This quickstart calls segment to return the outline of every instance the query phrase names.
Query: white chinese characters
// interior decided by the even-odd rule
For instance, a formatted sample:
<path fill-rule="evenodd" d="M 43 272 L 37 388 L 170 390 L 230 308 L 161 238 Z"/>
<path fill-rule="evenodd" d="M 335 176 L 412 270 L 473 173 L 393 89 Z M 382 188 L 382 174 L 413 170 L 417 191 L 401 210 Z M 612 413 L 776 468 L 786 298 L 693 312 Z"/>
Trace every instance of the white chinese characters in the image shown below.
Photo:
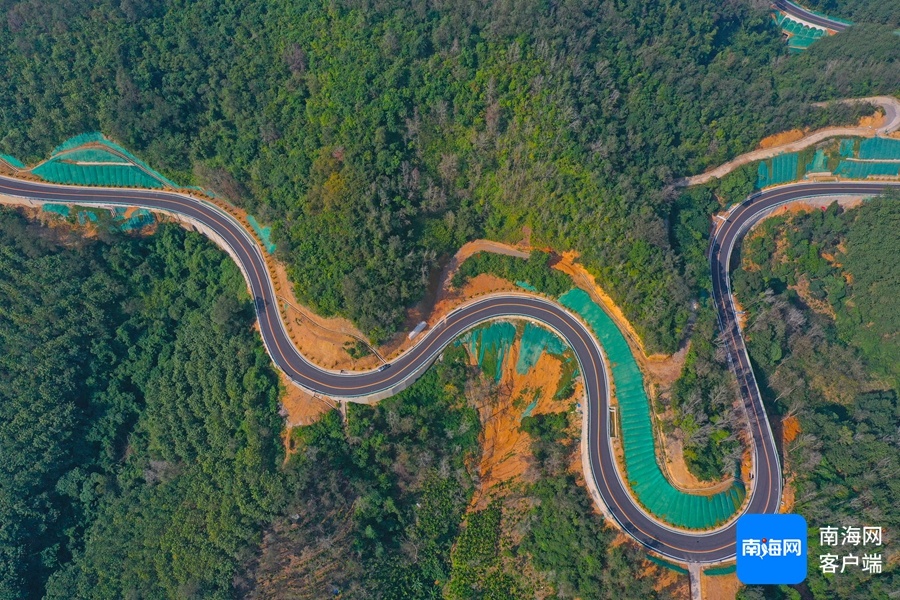
<path fill-rule="evenodd" d="M 834 527 L 820 527 L 820 545 L 824 547 L 847 546 L 882 546 L 882 528 L 866 526 L 845 526 L 840 528 Z M 861 572 L 872 574 L 878 574 L 882 572 L 882 553 L 865 554 L 861 555 L 851 552 L 844 556 L 829 552 L 819 556 L 821 570 L 823 574 L 844 573 L 848 567 L 858 567 Z"/>
<path fill-rule="evenodd" d="M 777 557 L 794 555 L 797 556 L 802 556 L 802 541 L 799 539 L 757 539 L 749 538 L 742 541 L 741 556 L 756 556 L 762 558 L 768 556 Z"/>

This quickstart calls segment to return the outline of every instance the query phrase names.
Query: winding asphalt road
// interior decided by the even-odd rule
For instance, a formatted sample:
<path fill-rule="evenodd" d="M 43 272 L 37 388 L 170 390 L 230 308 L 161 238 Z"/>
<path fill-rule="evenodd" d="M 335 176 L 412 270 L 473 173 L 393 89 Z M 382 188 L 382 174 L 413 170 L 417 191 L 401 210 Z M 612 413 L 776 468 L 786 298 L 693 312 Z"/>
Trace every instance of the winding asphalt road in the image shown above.
<path fill-rule="evenodd" d="M 780 11 L 812 24 L 839 32 L 844 30 L 849 26 L 845 23 L 827 18 L 812 12 L 787 0 L 772 0 L 772 4 Z"/>
<path fill-rule="evenodd" d="M 735 555 L 735 523 L 708 533 L 677 530 L 652 519 L 632 498 L 616 466 L 608 430 L 609 389 L 602 351 L 588 327 L 577 317 L 556 303 L 527 294 L 506 294 L 485 297 L 455 309 L 420 339 L 419 343 L 387 366 L 370 372 L 343 373 L 321 369 L 307 361 L 293 346 L 280 318 L 276 297 L 260 248 L 234 218 L 213 205 L 185 194 L 165 191 L 64 186 L 0 177 L 0 195 L 32 201 L 107 206 L 136 206 L 179 215 L 204 229 L 237 260 L 254 298 L 262 337 L 270 357 L 297 385 L 317 393 L 341 398 L 386 397 L 407 386 L 429 367 L 447 345 L 473 326 L 492 319 L 518 317 L 540 321 L 559 333 L 572 348 L 580 364 L 585 386 L 589 479 L 597 489 L 608 510 L 623 529 L 647 548 L 676 560 L 704 563 L 720 562 Z M 715 230 L 711 248 L 711 267 L 719 319 L 728 343 L 729 360 L 738 379 L 754 445 L 754 479 L 746 511 L 754 513 L 773 513 L 778 511 L 782 487 L 781 468 L 775 443 L 736 319 L 736 312 L 730 295 L 729 264 L 733 251 L 748 228 L 776 206 L 804 197 L 820 195 L 873 195 L 882 192 L 890 183 L 822 183 L 785 186 L 755 195 L 732 211 L 725 222 Z"/>

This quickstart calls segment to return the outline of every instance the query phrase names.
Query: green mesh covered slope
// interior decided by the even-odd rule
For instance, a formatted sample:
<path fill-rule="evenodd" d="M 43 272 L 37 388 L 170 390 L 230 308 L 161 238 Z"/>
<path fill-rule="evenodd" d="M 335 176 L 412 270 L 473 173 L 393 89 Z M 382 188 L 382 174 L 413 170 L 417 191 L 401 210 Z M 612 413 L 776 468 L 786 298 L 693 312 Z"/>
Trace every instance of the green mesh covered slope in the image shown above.
<path fill-rule="evenodd" d="M 770 186 L 795 181 L 798 177 L 798 162 L 799 158 L 797 153 L 788 153 L 779 155 L 759 163 L 758 172 L 757 187 L 761 189 Z"/>
<path fill-rule="evenodd" d="M 527 374 L 537 363 L 543 353 L 559 355 L 563 354 L 567 347 L 561 338 L 548 330 L 528 322 L 525 326 L 521 337 L 519 354 L 516 366 L 517 373 L 521 375 Z"/>
<path fill-rule="evenodd" d="M 838 166 L 835 170 L 835 174 L 846 178 L 855 179 L 865 179 L 871 176 L 894 177 L 900 175 L 900 162 L 889 163 L 881 162 L 864 162 L 844 160 L 840 162 Z"/>
<path fill-rule="evenodd" d="M 11 166 L 17 168 L 23 168 L 25 167 L 24 163 L 23 163 L 16 158 L 10 155 L 0 153 L 0 160 L 3 160 Z"/>
<path fill-rule="evenodd" d="M 886 138 L 877 137 L 864 139 L 860 142 L 858 159 L 866 160 L 895 160 L 900 161 L 900 140 Z"/>
<path fill-rule="evenodd" d="M 270 254 L 274 254 L 276 250 L 276 246 L 271 239 L 271 227 L 264 227 L 258 223 L 258 222 L 252 215 L 248 215 L 247 219 L 251 226 L 263 242 L 266 249 Z"/>
<path fill-rule="evenodd" d="M 827 157 L 823 149 L 818 149 L 815 153 L 811 161 L 807 164 L 805 169 L 807 173 L 818 173 L 829 172 L 827 165 Z"/>
<path fill-rule="evenodd" d="M 153 169 L 124 148 L 108 140 L 101 133 L 93 132 L 73 137 L 56 147 L 48 160 L 33 168 L 32 173 L 50 182 L 77 185 L 156 188 L 169 187 L 178 188 L 178 185 Z"/>
<path fill-rule="evenodd" d="M 727 491 L 709 496 L 692 495 L 679 491 L 670 484 L 661 471 L 656 458 L 649 400 L 645 391 L 641 372 L 622 333 L 608 315 L 583 290 L 573 289 L 559 298 L 560 303 L 577 313 L 587 322 L 596 335 L 609 361 L 619 411 L 627 481 L 638 501 L 652 514 L 678 527 L 694 529 L 706 529 L 726 521 L 741 505 L 745 496 L 745 487 L 737 480 Z"/>
<path fill-rule="evenodd" d="M 824 30 L 807 26 L 792 19 L 789 15 L 776 11 L 775 16 L 776 22 L 782 30 L 788 37 L 788 45 L 791 50 L 797 52 L 807 49 L 810 45 L 827 34 Z"/>
<path fill-rule="evenodd" d="M 514 325 L 508 322 L 497 321 L 471 330 L 462 337 L 459 342 L 466 347 L 468 351 L 485 373 L 492 375 L 498 382 L 501 378 L 503 361 L 515 341 L 516 335 L 516 329 Z"/>

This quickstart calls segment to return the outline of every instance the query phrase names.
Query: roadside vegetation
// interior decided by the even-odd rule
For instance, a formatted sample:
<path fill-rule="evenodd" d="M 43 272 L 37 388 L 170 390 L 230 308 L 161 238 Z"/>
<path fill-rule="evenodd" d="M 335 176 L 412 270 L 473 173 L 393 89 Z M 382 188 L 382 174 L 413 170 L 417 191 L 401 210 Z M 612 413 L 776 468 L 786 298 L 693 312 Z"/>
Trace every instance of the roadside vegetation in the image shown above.
<path fill-rule="evenodd" d="M 900 200 L 895 193 L 891 198 L 871 200 L 856 208 L 844 210 L 834 204 L 827 209 L 769 219 L 750 235 L 742 251 L 743 270 L 735 272 L 733 289 L 748 311 L 747 330 L 749 352 L 767 397 L 771 420 L 798 419 L 800 434 L 785 447 L 796 501 L 793 511 L 804 515 L 811 526 L 810 554 L 819 555 L 817 528 L 821 526 L 865 525 L 885 527 L 888 532 L 900 529 L 896 475 L 900 470 L 897 429 L 900 412 L 900 347 L 896 336 L 900 328 L 900 268 L 895 253 L 900 244 Z M 812 561 L 807 587 L 814 598 L 886 598 L 900 586 L 900 569 L 887 563 L 883 574 L 867 576 L 855 570 L 836 577 L 824 577 Z M 745 593 L 744 598 L 792 597 L 754 589 Z"/>
<path fill-rule="evenodd" d="M 480 274 L 489 273 L 512 282 L 526 284 L 538 292 L 555 297 L 559 296 L 573 287 L 571 277 L 552 268 L 549 263 L 550 257 L 546 252 L 533 251 L 527 260 L 521 258 L 488 252 L 478 252 L 464 261 L 459 267 L 453 278 L 452 283 L 454 287 L 460 288 L 471 278 Z"/>

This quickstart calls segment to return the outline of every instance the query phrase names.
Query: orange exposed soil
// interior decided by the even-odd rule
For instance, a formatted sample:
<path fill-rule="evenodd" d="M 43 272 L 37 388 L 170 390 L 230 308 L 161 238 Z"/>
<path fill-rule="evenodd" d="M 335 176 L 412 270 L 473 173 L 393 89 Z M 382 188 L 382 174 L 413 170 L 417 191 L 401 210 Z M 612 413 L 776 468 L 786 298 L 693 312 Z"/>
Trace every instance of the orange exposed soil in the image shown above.
<path fill-rule="evenodd" d="M 880 128 L 885 124 L 886 116 L 883 112 L 879 111 L 872 115 L 861 117 L 858 123 L 858 127 L 868 127 L 874 129 Z"/>
<path fill-rule="evenodd" d="M 330 410 L 339 408 L 337 402 L 329 398 L 320 396 L 314 396 L 292 384 L 283 373 L 279 373 L 284 392 L 281 398 L 281 403 L 286 419 L 287 428 L 312 424 Z"/>
<path fill-rule="evenodd" d="M 652 578 L 654 582 L 654 591 L 661 593 L 666 593 L 677 600 L 688 600 L 690 596 L 690 582 L 688 576 L 676 572 L 644 559 L 641 563 L 640 577 Z M 620 531 L 609 546 L 614 547 L 631 542 L 630 538 L 625 537 Z"/>
<path fill-rule="evenodd" d="M 789 457 L 785 451 L 785 485 L 783 493 L 783 505 L 780 512 L 791 512 L 795 501 L 795 491 L 792 484 L 795 478 L 795 474 L 791 470 Z M 781 420 L 780 427 L 776 427 L 776 431 L 780 429 L 782 444 L 782 448 L 786 448 L 801 432 L 800 422 L 796 416 L 790 416 Z"/>
<path fill-rule="evenodd" d="M 797 284 L 788 287 L 797 292 L 803 302 L 813 310 L 821 314 L 826 314 L 834 320 L 836 319 L 836 314 L 831 305 L 826 301 L 813 297 L 809 289 L 809 281 L 805 275 L 798 278 Z"/>
<path fill-rule="evenodd" d="M 329 318 L 321 317 L 297 302 L 285 268 L 281 263 L 275 262 L 272 270 L 275 277 L 276 292 L 279 296 L 282 315 L 292 340 L 303 355 L 316 364 L 329 368 L 347 369 L 360 368 L 372 368 L 378 365 L 377 356 L 371 355 L 355 360 L 346 352 L 345 347 L 355 345 L 363 337 L 349 320 L 337 317 Z"/>
<path fill-rule="evenodd" d="M 795 129 L 772 135 L 762 139 L 756 149 L 767 149 L 796 141 L 802 139 L 809 130 Z"/>
<path fill-rule="evenodd" d="M 736 596 L 737 592 L 741 589 L 742 585 L 738 579 L 736 573 L 725 575 L 721 575 L 713 576 L 701 575 L 701 583 L 702 597 L 705 600 L 733 600 Z"/>
<path fill-rule="evenodd" d="M 481 444 L 482 454 L 478 467 L 480 483 L 472 499 L 472 508 L 476 510 L 484 508 L 490 500 L 492 490 L 501 484 L 519 477 L 526 472 L 531 458 L 530 449 L 530 436 L 520 430 L 521 421 L 528 406 L 537 401 L 531 412 L 532 415 L 569 410 L 571 399 L 559 400 L 553 399 L 562 370 L 562 364 L 559 358 L 543 353 L 533 368 L 525 375 L 518 374 L 515 367 L 519 355 L 520 341 L 516 341 L 504 359 L 501 378 L 496 392 L 486 399 L 475 401 L 482 423 Z"/>
<path fill-rule="evenodd" d="M 744 446 L 744 451 L 741 458 L 740 473 L 741 479 L 747 486 L 749 482 L 749 487 L 753 487 L 753 481 L 750 476 L 752 468 L 752 456 L 750 450 L 750 445 L 748 441 L 745 441 Z M 747 435 L 745 433 L 741 435 Z"/>
<path fill-rule="evenodd" d="M 744 329 L 747 315 L 742 305 L 736 296 L 732 293 L 732 298 L 737 315 L 738 328 Z"/>

